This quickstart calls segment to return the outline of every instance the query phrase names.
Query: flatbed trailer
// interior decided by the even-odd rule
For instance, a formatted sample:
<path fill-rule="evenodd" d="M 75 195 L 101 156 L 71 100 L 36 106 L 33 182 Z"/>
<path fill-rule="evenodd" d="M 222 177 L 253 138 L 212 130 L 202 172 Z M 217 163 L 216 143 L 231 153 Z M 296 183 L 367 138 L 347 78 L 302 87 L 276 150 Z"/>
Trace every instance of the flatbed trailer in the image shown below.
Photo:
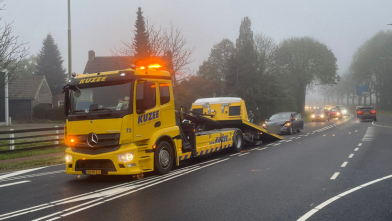
<path fill-rule="evenodd" d="M 274 141 L 283 139 L 284 138 L 276 134 L 268 133 L 267 130 L 260 127 L 250 122 L 249 121 L 246 107 L 245 102 L 241 98 L 233 97 L 217 97 L 215 98 L 204 98 L 196 100 L 192 105 L 191 112 L 197 114 L 203 115 L 203 116 L 212 120 L 220 123 L 222 127 L 229 127 L 238 128 L 242 130 L 244 140 L 252 143 L 261 141 L 266 142 Z"/>

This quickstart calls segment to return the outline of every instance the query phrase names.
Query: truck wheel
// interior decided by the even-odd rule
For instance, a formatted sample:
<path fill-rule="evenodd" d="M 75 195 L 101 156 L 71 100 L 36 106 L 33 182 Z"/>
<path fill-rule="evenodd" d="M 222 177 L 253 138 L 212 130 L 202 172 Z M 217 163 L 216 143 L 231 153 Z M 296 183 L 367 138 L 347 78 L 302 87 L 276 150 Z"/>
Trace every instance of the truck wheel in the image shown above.
<path fill-rule="evenodd" d="M 157 146 L 154 156 L 154 170 L 158 173 L 164 175 L 162 174 L 167 174 L 171 169 L 173 164 L 174 158 L 173 150 L 171 146 L 168 142 L 164 141 L 161 141 Z"/>
<path fill-rule="evenodd" d="M 233 151 L 237 153 L 241 151 L 244 144 L 244 142 L 241 130 L 236 130 L 233 136 Z"/>

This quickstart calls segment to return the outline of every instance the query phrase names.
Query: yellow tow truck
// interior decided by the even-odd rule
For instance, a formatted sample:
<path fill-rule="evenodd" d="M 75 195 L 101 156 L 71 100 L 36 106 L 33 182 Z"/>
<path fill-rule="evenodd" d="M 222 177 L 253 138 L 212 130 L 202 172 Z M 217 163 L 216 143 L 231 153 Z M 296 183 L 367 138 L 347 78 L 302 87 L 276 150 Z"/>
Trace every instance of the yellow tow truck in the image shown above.
<path fill-rule="evenodd" d="M 67 117 L 64 133 L 67 146 L 65 158 L 66 159 L 66 174 L 108 175 L 126 175 L 133 174 L 137 175 L 153 171 L 163 174 L 168 173 L 174 164 L 179 165 L 179 161 L 208 154 L 230 148 L 233 152 L 240 152 L 244 143 L 243 132 L 240 127 L 227 127 L 209 116 L 202 114 L 175 111 L 171 74 L 159 64 L 151 64 L 144 66 L 134 67 L 130 69 L 75 76 L 64 88 L 65 98 L 65 113 Z"/>

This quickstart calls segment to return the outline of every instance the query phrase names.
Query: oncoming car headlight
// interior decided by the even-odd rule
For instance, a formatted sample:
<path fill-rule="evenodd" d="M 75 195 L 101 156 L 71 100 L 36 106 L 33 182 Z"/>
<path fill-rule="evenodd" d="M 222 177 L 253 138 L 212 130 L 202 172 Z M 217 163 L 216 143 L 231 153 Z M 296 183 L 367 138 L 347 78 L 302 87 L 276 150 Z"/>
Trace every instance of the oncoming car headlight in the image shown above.
<path fill-rule="evenodd" d="M 121 163 L 122 162 L 126 163 L 132 161 L 134 157 L 134 156 L 133 152 L 129 152 L 127 153 L 120 154 L 118 155 L 118 159 Z"/>
<path fill-rule="evenodd" d="M 314 115 L 310 116 L 313 118 L 316 116 Z"/>
<path fill-rule="evenodd" d="M 66 154 L 65 157 L 65 162 L 68 163 L 72 163 L 72 158 L 73 160 L 72 155 Z"/>
<path fill-rule="evenodd" d="M 347 110 L 343 110 L 342 113 L 345 114 L 347 113 Z"/>
<path fill-rule="evenodd" d="M 321 115 L 321 118 L 324 118 L 324 115 Z"/>

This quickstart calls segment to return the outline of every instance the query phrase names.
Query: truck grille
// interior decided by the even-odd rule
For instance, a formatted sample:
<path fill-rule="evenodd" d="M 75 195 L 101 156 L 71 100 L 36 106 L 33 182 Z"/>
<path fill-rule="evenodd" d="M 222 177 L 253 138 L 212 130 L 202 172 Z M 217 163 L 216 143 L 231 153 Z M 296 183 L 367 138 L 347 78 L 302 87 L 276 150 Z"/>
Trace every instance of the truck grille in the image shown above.
<path fill-rule="evenodd" d="M 98 142 L 95 146 L 91 147 L 88 143 L 87 140 L 89 135 L 76 135 L 72 136 L 75 141 L 75 146 L 71 149 L 75 152 L 89 154 L 93 155 L 114 151 L 120 148 L 119 141 L 120 136 L 119 132 L 114 134 L 97 134 Z"/>
<path fill-rule="evenodd" d="M 104 175 L 106 172 L 106 175 L 108 171 L 116 171 L 116 169 L 112 161 L 107 159 L 105 160 L 77 160 L 76 163 L 75 167 L 75 171 L 96 170 L 101 170 L 103 173 Z"/>

